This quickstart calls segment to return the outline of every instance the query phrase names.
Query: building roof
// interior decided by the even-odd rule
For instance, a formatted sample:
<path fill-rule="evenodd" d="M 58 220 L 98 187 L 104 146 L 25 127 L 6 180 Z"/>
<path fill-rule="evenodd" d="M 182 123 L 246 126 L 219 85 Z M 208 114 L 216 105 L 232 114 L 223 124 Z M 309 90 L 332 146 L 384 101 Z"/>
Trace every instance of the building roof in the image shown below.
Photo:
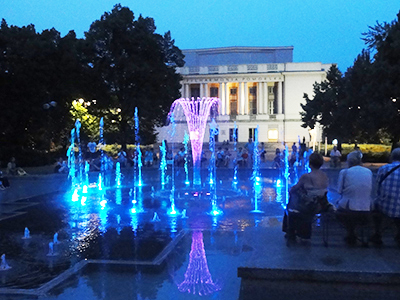
<path fill-rule="evenodd" d="M 202 67 L 207 66 L 228 65 L 251 64 L 285 63 L 293 62 L 293 46 L 289 46 L 285 47 L 225 47 L 217 48 L 195 49 L 181 50 L 185 56 L 185 67 L 196 67 L 194 66 Z"/>

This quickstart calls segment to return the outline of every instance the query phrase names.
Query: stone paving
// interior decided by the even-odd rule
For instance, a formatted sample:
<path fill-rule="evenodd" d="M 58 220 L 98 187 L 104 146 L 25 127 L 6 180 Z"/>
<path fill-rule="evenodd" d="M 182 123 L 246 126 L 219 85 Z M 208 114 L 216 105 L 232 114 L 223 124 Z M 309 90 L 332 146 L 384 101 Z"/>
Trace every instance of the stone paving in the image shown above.
<path fill-rule="evenodd" d="M 291 298 L 300 299 L 351 299 L 400 299 L 400 250 L 394 242 L 391 229 L 385 232 L 383 247 L 362 247 L 358 245 L 350 248 L 343 242 L 344 230 L 338 226 L 331 228 L 328 248 L 323 245 L 321 229 L 316 226 L 311 242 L 306 244 L 299 243 L 287 248 L 281 229 L 281 217 L 263 217 L 257 227 L 249 227 L 245 229 L 243 238 L 246 245 L 252 249 L 251 256 L 241 263 L 238 269 L 238 275 L 242 280 L 239 299 L 268 299 L 287 299 Z M 27 170 L 30 175 L 10 178 L 11 185 L 9 189 L 0 192 L 0 220 L 10 217 L 23 211 L 23 199 L 53 192 L 62 191 L 67 188 L 66 174 L 52 174 L 42 169 Z M 338 172 L 329 169 L 330 177 L 335 178 Z M 373 169 L 377 169 L 378 165 L 369 165 Z"/>

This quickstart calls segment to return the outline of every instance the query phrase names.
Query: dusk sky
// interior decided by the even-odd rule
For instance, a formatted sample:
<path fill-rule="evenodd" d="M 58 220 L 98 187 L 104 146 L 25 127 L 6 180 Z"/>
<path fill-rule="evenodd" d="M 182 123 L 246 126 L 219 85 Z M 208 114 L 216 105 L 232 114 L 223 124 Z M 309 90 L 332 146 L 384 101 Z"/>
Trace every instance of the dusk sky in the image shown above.
<path fill-rule="evenodd" d="M 209 0 L 195 1 L 173 0 L 149 0 L 147 1 L 122 1 L 120 5 L 129 7 L 137 17 L 141 14 L 145 17 L 153 17 L 159 34 L 170 30 L 176 45 L 181 49 L 192 49 L 237 46 L 294 46 L 294 62 L 305 62 L 337 63 L 342 73 L 346 70 L 365 46 L 360 33 L 368 31 L 368 27 L 378 22 L 390 22 L 395 19 L 400 9 L 399 0 L 378 1 L 374 0 L 302 0 L 283 0 L 279 1 L 257 0 L 250 1 L 226 0 Z M 37 32 L 54 27 L 63 36 L 73 29 L 79 37 L 83 37 L 92 22 L 99 19 L 104 12 L 110 12 L 117 2 L 110 0 L 29 0 L 0 0 L 0 18 L 4 18 L 9 25 L 23 26 L 34 24 Z"/>

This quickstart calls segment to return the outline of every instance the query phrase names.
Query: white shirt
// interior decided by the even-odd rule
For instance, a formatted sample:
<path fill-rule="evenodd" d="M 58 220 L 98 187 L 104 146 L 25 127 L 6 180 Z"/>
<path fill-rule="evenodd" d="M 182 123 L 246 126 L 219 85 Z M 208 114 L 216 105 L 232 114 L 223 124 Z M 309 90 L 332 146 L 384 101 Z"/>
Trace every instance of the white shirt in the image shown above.
<path fill-rule="evenodd" d="M 372 199 L 371 197 L 372 185 L 372 174 L 371 170 L 361 166 L 355 166 L 350 168 L 341 170 L 339 174 L 338 183 L 338 193 L 342 196 L 338 202 L 339 207 L 356 211 L 370 211 Z"/>

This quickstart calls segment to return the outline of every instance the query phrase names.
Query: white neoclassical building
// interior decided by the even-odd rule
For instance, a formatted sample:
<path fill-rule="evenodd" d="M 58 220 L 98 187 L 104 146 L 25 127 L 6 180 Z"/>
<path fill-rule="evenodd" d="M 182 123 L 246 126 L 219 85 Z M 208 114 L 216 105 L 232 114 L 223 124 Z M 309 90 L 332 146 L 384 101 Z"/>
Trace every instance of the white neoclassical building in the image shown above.
<path fill-rule="evenodd" d="M 228 140 L 233 141 L 233 134 L 236 122 L 238 142 L 245 142 L 250 138 L 254 138 L 254 131 L 259 125 L 259 142 L 297 142 L 299 138 L 305 137 L 309 143 L 312 136 L 317 136 L 317 142 L 321 136 L 320 132 L 310 134 L 309 129 L 301 127 L 300 104 L 305 102 L 303 96 L 305 92 L 313 96 L 313 83 L 324 81 L 327 72 L 331 65 L 318 62 L 302 63 L 293 63 L 293 47 L 228 47 L 204 49 L 183 50 L 185 57 L 185 66 L 177 70 L 183 76 L 181 94 L 183 98 L 202 97 L 220 97 L 219 115 L 216 119 L 219 127 L 218 141 L 222 142 Z M 183 140 L 184 132 L 188 128 L 183 118 L 178 118 L 174 131 L 176 140 Z M 167 138 L 172 129 L 168 127 L 159 128 L 159 140 Z M 205 134 L 205 142 L 209 137 L 208 128 Z"/>

